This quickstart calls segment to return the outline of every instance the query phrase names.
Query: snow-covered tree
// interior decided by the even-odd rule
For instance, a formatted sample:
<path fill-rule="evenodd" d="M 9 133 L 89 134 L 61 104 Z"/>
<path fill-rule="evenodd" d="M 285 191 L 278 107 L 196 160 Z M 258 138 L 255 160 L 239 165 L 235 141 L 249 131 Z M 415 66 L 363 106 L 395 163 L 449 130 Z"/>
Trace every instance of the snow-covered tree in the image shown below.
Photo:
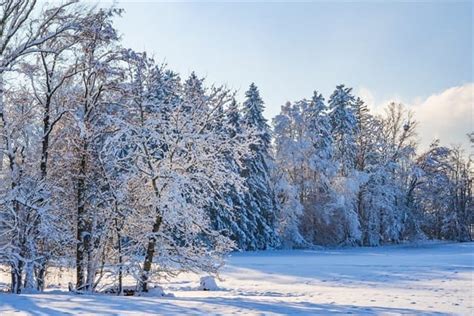
<path fill-rule="evenodd" d="M 304 209 L 299 198 L 298 188 L 290 183 L 285 172 L 275 166 L 271 169 L 272 171 L 271 177 L 273 192 L 276 199 L 276 204 L 277 232 L 283 248 L 300 248 L 307 247 L 309 244 L 301 233 L 300 230 L 300 224 Z"/>
<path fill-rule="evenodd" d="M 356 142 L 358 130 L 358 125 L 354 110 L 355 98 L 352 94 L 352 89 L 348 88 L 343 85 L 338 85 L 328 101 L 329 112 L 328 114 L 331 128 L 333 143 L 333 160 L 337 167 L 337 177 L 334 179 L 333 184 L 335 198 L 332 203 L 332 210 L 340 224 L 337 230 L 341 234 L 339 243 L 344 244 L 358 244 L 361 238 L 360 223 L 357 211 L 357 196 L 362 180 L 355 171 L 357 152 L 357 146 Z"/>
<path fill-rule="evenodd" d="M 51 41 L 76 29 L 78 22 L 82 17 L 85 8 L 80 9 L 76 4 L 76 1 L 68 1 L 53 5 L 48 5 L 40 6 L 35 0 L 9 0 L 1 3 L 0 8 L 0 124 L 0 133 L 6 127 L 3 97 L 4 99 L 5 80 L 9 72 L 13 71 L 18 62 L 27 56 L 38 52 L 55 50 L 54 46 L 48 47 Z M 0 170 L 2 170 L 4 155 L 4 148 L 6 145 L 5 137 L 0 137 Z"/>
<path fill-rule="evenodd" d="M 352 89 L 348 88 L 343 85 L 338 85 L 328 101 L 329 112 L 328 114 L 332 130 L 332 134 L 334 150 L 334 160 L 338 162 L 339 168 L 339 173 L 343 176 L 349 176 L 354 169 L 357 152 L 356 141 L 357 127 L 357 120 L 354 111 L 355 98 L 352 94 Z"/>
<path fill-rule="evenodd" d="M 459 148 L 449 148 L 440 146 L 438 139 L 431 144 L 428 151 L 424 153 L 417 158 L 416 166 L 418 170 L 418 175 L 417 184 L 414 190 L 414 203 L 423 213 L 421 224 L 423 232 L 432 238 L 465 241 L 470 240 L 469 225 L 471 221 L 472 211 L 472 186 L 471 173 L 469 161 L 465 161 L 462 152 Z"/>
<path fill-rule="evenodd" d="M 75 196 L 76 224 L 76 290 L 93 290 L 105 240 L 102 236 L 107 233 L 107 216 L 102 213 L 108 209 L 104 204 L 101 195 L 104 185 L 96 162 L 100 148 L 102 129 L 101 114 L 109 103 L 113 102 L 114 92 L 122 78 L 122 71 L 118 66 L 121 51 L 118 42 L 118 35 L 112 24 L 112 18 L 122 11 L 114 9 L 100 9 L 94 14 L 88 16 L 80 22 L 80 32 L 76 35 L 81 39 L 80 45 L 75 51 L 78 67 L 82 70 L 79 75 L 81 80 L 76 81 L 73 107 L 68 146 L 72 146 L 74 153 L 75 170 L 73 174 L 76 192 Z"/>
<path fill-rule="evenodd" d="M 170 71 L 153 65 L 150 61 L 144 62 L 138 54 L 128 64 L 132 70 L 129 76 L 132 91 L 131 98 L 121 105 L 114 122 L 116 128 L 106 147 L 116 159 L 117 169 L 132 169 L 125 184 L 135 200 L 133 225 L 141 228 L 126 235 L 138 254 L 144 254 L 143 263 L 136 274 L 140 291 L 147 291 L 151 281 L 165 274 L 188 270 L 215 273 L 222 263 L 221 256 L 232 248 L 232 242 L 213 228 L 207 211 L 211 205 L 219 204 L 219 196 L 231 187 L 241 188 L 243 182 L 238 174 L 228 169 L 226 154 L 232 154 L 235 159 L 243 159 L 249 149 L 249 144 L 230 137 L 224 129 L 211 128 L 216 111 L 232 101 L 232 93 L 221 87 L 206 89 L 202 86 L 202 81 L 193 75 L 182 88 L 180 81 L 169 80 L 177 77 Z"/>
<path fill-rule="evenodd" d="M 53 183 L 46 178 L 49 147 L 49 137 L 54 126 L 61 116 L 60 111 L 52 112 L 53 97 L 67 77 L 62 68 L 55 72 L 55 67 L 61 68 L 59 60 L 51 61 L 47 56 L 58 56 L 73 45 L 78 23 L 92 12 L 71 2 L 40 6 L 36 1 L 6 1 L 0 5 L 1 22 L 0 27 L 0 172 L 6 186 L 2 188 L 2 207 L 0 214 L 1 227 L 15 224 L 16 232 L 9 230 L 15 236 L 8 236 L 13 240 L 7 250 L 13 260 L 8 259 L 11 266 L 13 292 L 21 292 L 23 287 L 27 290 L 42 289 L 46 262 L 51 252 L 50 243 L 59 241 L 57 217 L 51 204 Z M 31 84 L 19 84 L 30 79 Z M 5 159 L 9 168 L 3 168 Z M 23 269 L 25 278 L 23 285 L 22 280 Z M 14 97 L 10 98 L 9 93 L 13 93 Z M 18 225 L 21 221 L 25 225 Z"/>
<path fill-rule="evenodd" d="M 311 242 L 315 241 L 314 235 L 318 228 L 315 222 L 317 217 L 316 213 L 323 210 L 313 208 L 316 199 L 321 197 L 326 193 L 329 186 L 330 162 L 329 164 L 331 138 L 322 137 L 330 135 L 327 123 L 327 118 L 325 111 L 324 98 L 315 92 L 313 100 L 309 101 L 304 99 L 293 104 L 289 102 L 281 108 L 281 113 L 273 119 L 275 142 L 275 158 L 278 171 L 276 174 L 282 173 L 286 176 L 281 175 L 275 180 L 276 185 L 289 181 L 298 196 L 299 203 L 304 207 L 301 216 L 301 230 L 304 236 Z M 298 207 L 294 207 L 293 211 L 297 211 Z"/>
<path fill-rule="evenodd" d="M 259 91 L 256 85 L 252 83 L 245 95 L 247 99 L 243 102 L 241 127 L 245 133 L 253 135 L 255 141 L 251 146 L 252 157 L 244 160 L 240 173 L 245 180 L 245 184 L 246 190 L 243 197 L 244 205 L 238 219 L 239 223 L 246 235 L 239 242 L 239 246 L 244 249 L 265 249 L 277 247 L 279 243 L 278 237 L 275 231 L 276 215 L 276 203 L 274 194 L 271 189 L 270 168 L 269 163 L 271 162 L 270 147 L 271 138 L 270 129 L 263 115 L 264 104 Z"/>

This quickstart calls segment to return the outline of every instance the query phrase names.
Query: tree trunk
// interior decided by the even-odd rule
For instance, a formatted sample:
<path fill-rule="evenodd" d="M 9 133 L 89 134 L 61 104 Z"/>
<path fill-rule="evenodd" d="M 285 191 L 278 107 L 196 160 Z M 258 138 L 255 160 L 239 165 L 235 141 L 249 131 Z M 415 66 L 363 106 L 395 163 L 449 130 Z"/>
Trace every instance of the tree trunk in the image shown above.
<path fill-rule="evenodd" d="M 14 264 L 11 265 L 11 293 L 16 294 L 20 294 L 21 290 L 22 277 L 23 263 L 23 262 L 19 260 Z"/>
<path fill-rule="evenodd" d="M 123 270 L 122 263 L 123 265 L 122 251 L 121 236 L 120 232 L 117 232 L 117 236 L 118 254 L 119 272 L 118 287 L 117 295 L 119 296 L 122 295 L 123 289 Z"/>
<path fill-rule="evenodd" d="M 94 242 L 89 238 L 87 242 L 84 244 L 86 244 L 87 254 L 87 273 L 86 279 L 85 290 L 90 292 L 94 291 L 95 287 L 95 280 L 97 272 L 98 266 L 98 260 L 99 253 L 94 254 L 94 248 L 93 244 Z"/>
<path fill-rule="evenodd" d="M 153 261 L 155 251 L 156 239 L 156 234 L 159 230 L 162 222 L 162 217 L 159 215 L 157 215 L 152 231 L 153 235 L 149 239 L 145 258 L 143 267 L 143 271 L 141 279 L 141 292 L 148 292 L 148 287 L 149 275 Z"/>
<path fill-rule="evenodd" d="M 78 204 L 77 209 L 77 236 L 76 259 L 76 290 L 83 290 L 85 283 L 86 276 L 85 275 L 85 259 L 87 251 L 87 242 L 88 236 L 86 236 L 87 232 L 86 216 L 85 211 L 85 185 L 86 163 L 86 155 L 87 147 L 85 144 L 83 147 L 84 152 L 82 154 L 80 165 L 80 169 L 78 181 L 77 196 L 77 200 Z"/>
<path fill-rule="evenodd" d="M 21 249 L 19 258 L 16 258 L 16 261 L 11 264 L 11 277 L 12 281 L 11 292 L 18 295 L 21 291 L 22 283 L 22 275 L 24 263 L 24 253 L 25 237 L 20 230 L 19 235 L 12 241 Z M 9 161 L 9 166 L 11 174 L 12 174 L 11 191 L 14 192 L 18 184 L 16 179 L 14 175 L 15 167 L 15 159 L 12 153 L 10 151 L 7 156 Z M 13 201 L 12 206 L 17 217 L 21 216 L 20 215 L 20 209 L 19 205 L 17 201 Z M 6 145 L 9 146 L 8 142 Z"/>
<path fill-rule="evenodd" d="M 363 193 L 362 188 L 359 188 L 359 191 L 357 197 L 357 212 L 359 216 L 361 223 L 362 236 L 361 241 L 363 246 L 369 246 L 370 241 L 369 240 L 369 236 L 371 227 L 370 226 L 368 222 L 368 217 L 364 209 L 363 204 Z"/>
<path fill-rule="evenodd" d="M 46 266 L 46 260 L 41 260 L 39 264 L 39 268 L 37 270 L 36 274 L 37 286 L 37 290 L 40 291 L 44 291 L 45 285 Z"/>
<path fill-rule="evenodd" d="M 44 108 L 43 119 L 43 127 L 42 148 L 40 166 L 41 175 L 42 179 L 46 178 L 47 172 L 47 165 L 49 150 L 49 140 L 50 118 L 50 103 L 51 101 L 49 97 L 46 99 L 46 103 Z"/>
<path fill-rule="evenodd" d="M 30 261 L 26 263 L 25 270 L 24 289 L 31 291 L 37 288 L 35 279 L 34 274 L 34 263 L 31 261 Z"/>
<path fill-rule="evenodd" d="M 48 95 L 45 101 L 43 117 L 43 129 L 42 146 L 40 164 L 40 169 L 41 177 L 42 181 L 45 181 L 47 176 L 47 166 L 49 150 L 49 131 L 51 123 L 50 122 L 50 112 L 51 98 L 48 92 Z M 43 291 L 45 286 L 44 281 L 45 272 L 46 272 L 47 259 L 43 259 L 38 262 L 39 267 L 36 271 L 37 290 Z M 44 237 L 42 241 L 43 247 L 45 244 Z M 43 253 L 43 256 L 46 256 L 46 253 Z M 41 203 L 44 201 L 41 199 Z"/>

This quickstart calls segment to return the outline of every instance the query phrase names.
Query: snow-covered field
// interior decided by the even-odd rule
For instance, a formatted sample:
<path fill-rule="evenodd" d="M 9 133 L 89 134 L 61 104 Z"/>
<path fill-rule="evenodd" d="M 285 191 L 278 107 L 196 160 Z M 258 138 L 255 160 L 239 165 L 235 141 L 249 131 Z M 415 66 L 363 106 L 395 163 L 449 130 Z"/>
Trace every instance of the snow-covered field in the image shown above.
<path fill-rule="evenodd" d="M 0 315 L 142 315 L 259 314 L 264 315 L 345 314 L 384 315 L 411 314 L 438 315 L 450 314 L 461 315 L 473 315 L 473 293 L 474 243 L 456 244 L 426 244 L 418 246 L 393 246 L 387 247 L 308 251 L 278 251 L 234 254 L 222 274 L 223 280 L 218 282 L 221 291 L 197 291 L 199 276 L 184 275 L 163 284 L 166 292 L 174 293 L 175 297 L 130 297 L 71 295 L 66 292 L 54 291 L 44 294 L 20 295 L 0 294 Z"/>

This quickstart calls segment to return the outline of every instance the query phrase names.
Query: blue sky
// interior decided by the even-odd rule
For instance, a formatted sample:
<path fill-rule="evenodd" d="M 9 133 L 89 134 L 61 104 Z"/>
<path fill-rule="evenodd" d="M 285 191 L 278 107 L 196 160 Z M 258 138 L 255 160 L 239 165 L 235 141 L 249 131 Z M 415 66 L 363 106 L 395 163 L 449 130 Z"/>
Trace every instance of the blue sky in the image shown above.
<path fill-rule="evenodd" d="M 368 2 L 258 3 L 253 2 L 237 3 L 201 3 L 118 2 L 118 6 L 125 8 L 126 12 L 116 25 L 123 34 L 124 45 L 139 50 L 146 50 L 153 53 L 158 61 L 165 61 L 173 69 L 186 76 L 193 70 L 207 79 L 208 83 L 226 84 L 231 88 L 239 90 L 241 96 L 252 80 L 258 85 L 267 107 L 265 114 L 269 118 L 275 116 L 284 102 L 311 96 L 313 90 L 317 89 L 327 97 L 338 83 L 344 83 L 365 96 L 375 106 L 391 99 L 397 99 L 409 104 L 422 103 L 430 96 L 443 93 L 446 89 L 462 86 L 473 82 L 473 2 L 396 2 L 386 3 L 373 1 Z"/>

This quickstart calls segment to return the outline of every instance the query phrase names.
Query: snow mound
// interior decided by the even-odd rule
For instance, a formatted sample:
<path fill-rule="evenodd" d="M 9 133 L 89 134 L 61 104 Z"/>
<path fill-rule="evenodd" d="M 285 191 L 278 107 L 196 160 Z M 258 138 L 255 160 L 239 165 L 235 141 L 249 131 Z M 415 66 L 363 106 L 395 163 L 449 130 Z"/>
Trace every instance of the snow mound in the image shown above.
<path fill-rule="evenodd" d="M 174 297 L 174 294 L 170 293 L 165 293 L 164 289 L 160 286 L 156 285 L 154 287 L 149 289 L 148 292 L 143 293 L 139 293 L 139 296 L 154 297 Z"/>
<path fill-rule="evenodd" d="M 210 276 L 205 276 L 200 278 L 200 285 L 198 289 L 200 290 L 207 291 L 216 291 L 221 289 L 217 286 L 217 285 L 214 277 Z"/>

